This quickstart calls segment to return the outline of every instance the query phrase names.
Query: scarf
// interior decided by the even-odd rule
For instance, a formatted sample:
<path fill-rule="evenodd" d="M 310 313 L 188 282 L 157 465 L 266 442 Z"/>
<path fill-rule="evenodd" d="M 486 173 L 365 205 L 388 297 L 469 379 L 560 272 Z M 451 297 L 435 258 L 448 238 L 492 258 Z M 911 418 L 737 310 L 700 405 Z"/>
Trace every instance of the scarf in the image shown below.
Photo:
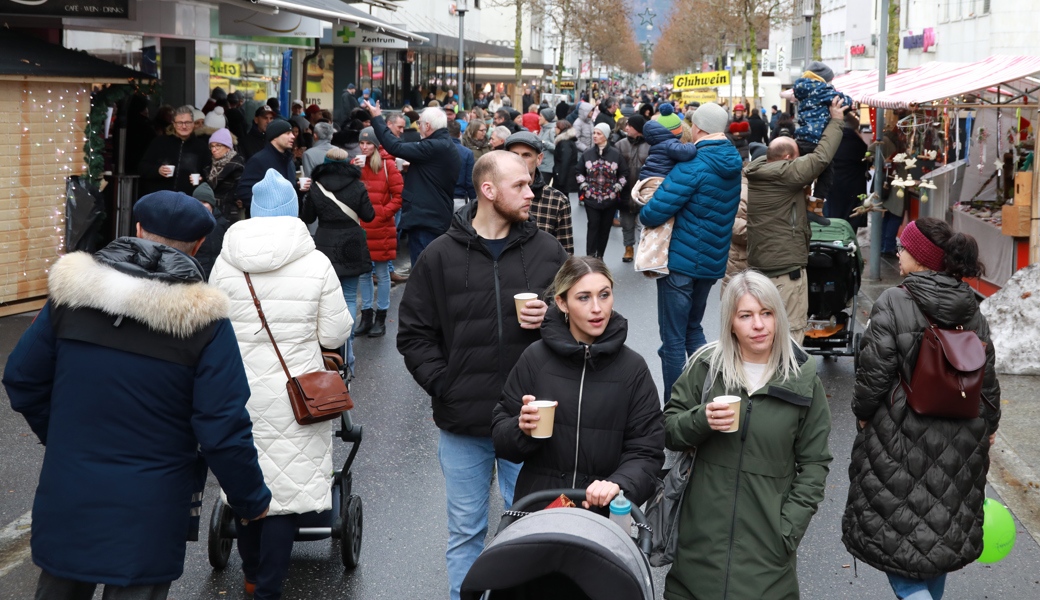
<path fill-rule="evenodd" d="M 236 151 L 233 149 L 229 149 L 227 153 L 221 158 L 213 160 L 210 172 L 207 181 L 212 189 L 216 189 L 218 179 L 226 165 L 237 155 Z"/>

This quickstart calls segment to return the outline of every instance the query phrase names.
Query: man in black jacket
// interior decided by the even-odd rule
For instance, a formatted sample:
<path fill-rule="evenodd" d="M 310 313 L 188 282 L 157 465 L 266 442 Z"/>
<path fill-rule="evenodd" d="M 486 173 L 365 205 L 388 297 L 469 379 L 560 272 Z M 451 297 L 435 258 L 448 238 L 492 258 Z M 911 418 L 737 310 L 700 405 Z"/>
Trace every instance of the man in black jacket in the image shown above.
<path fill-rule="evenodd" d="M 274 118 L 274 114 L 270 107 L 265 104 L 256 109 L 253 120 L 253 125 L 245 137 L 239 139 L 239 150 L 244 159 L 248 161 L 251 157 L 262 149 L 266 143 L 266 131 L 268 126 Z"/>
<path fill-rule="evenodd" d="M 541 300 L 529 300 L 518 318 L 513 295 L 526 292 L 542 294 L 568 256 L 558 241 L 529 220 L 532 197 L 530 172 L 522 159 L 509 152 L 489 152 L 477 160 L 473 175 L 478 199 L 456 212 L 449 232 L 429 245 L 414 268 L 400 305 L 397 347 L 416 382 L 432 397 L 434 421 L 440 430 L 439 457 L 445 479 L 448 511 L 449 543 L 446 555 L 452 600 L 458 600 L 461 582 L 482 549 L 488 525 L 488 487 L 496 461 L 491 435 L 491 417 L 509 372 L 526 348 L 541 337 L 539 330 L 547 308 Z M 499 486 L 507 509 L 511 506 L 513 490 L 520 466 L 498 459 Z"/>
<path fill-rule="evenodd" d="M 407 232 L 410 258 L 413 268 L 424 249 L 436 238 L 446 232 L 451 224 L 454 207 L 454 191 L 462 163 L 447 130 L 447 117 L 442 109 L 434 107 L 424 109 L 419 121 L 419 131 L 424 139 L 413 143 L 403 142 L 391 132 L 381 114 L 381 110 L 378 103 L 365 105 L 371 115 L 371 125 L 382 147 L 391 155 L 409 161 L 409 167 L 404 176 L 400 230 Z"/>
<path fill-rule="evenodd" d="M 190 195 L 195 188 L 190 179 L 191 174 L 202 174 L 210 159 L 210 153 L 207 142 L 204 138 L 194 136 L 194 124 L 192 106 L 181 106 L 174 112 L 174 135 L 163 135 L 152 140 L 137 166 L 141 177 L 140 188 L 141 195 L 163 190 L 183 192 Z"/>
<path fill-rule="evenodd" d="M 263 179 L 270 168 L 274 170 L 292 184 L 298 192 L 307 192 L 310 187 L 310 181 L 305 179 L 303 185 L 297 181 L 295 165 L 293 161 L 292 150 L 295 139 L 288 121 L 278 120 L 270 123 L 266 128 L 266 137 L 267 141 L 264 147 L 248 160 L 240 178 L 237 192 L 237 196 L 247 211 L 252 199 L 252 186 Z"/>

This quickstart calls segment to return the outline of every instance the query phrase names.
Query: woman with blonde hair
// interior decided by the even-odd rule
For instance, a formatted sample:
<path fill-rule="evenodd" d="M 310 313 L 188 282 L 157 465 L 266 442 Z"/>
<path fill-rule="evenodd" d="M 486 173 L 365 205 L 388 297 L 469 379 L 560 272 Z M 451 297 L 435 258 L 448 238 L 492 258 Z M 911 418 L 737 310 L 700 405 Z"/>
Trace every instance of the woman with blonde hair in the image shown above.
<path fill-rule="evenodd" d="M 677 451 L 696 450 L 694 467 L 679 514 L 678 553 L 665 581 L 666 598 L 774 598 L 795 599 L 799 597 L 796 563 L 797 548 L 824 494 L 824 486 L 832 457 L 828 447 L 830 413 L 824 388 L 816 372 L 816 361 L 788 336 L 788 320 L 779 293 L 768 277 L 749 269 L 732 278 L 722 297 L 720 340 L 696 352 L 675 384 L 665 411 L 666 448 Z"/>
<path fill-rule="evenodd" d="M 620 491 L 636 506 L 646 501 L 655 490 L 656 476 L 664 461 L 663 418 L 656 386 L 643 358 L 625 345 L 628 328 L 626 319 L 614 311 L 613 276 L 600 259 L 574 256 L 567 260 L 557 273 L 551 292 L 555 306 L 547 312 L 541 328 L 541 339 L 527 348 L 511 372 L 493 416 L 492 435 L 497 456 L 523 465 L 515 486 L 514 498 L 551 488 L 586 488 L 586 506 L 606 507 Z M 537 399 L 550 399 L 557 402 L 552 436 L 546 440 L 531 437 L 539 419 L 537 409 L 529 404 Z"/>

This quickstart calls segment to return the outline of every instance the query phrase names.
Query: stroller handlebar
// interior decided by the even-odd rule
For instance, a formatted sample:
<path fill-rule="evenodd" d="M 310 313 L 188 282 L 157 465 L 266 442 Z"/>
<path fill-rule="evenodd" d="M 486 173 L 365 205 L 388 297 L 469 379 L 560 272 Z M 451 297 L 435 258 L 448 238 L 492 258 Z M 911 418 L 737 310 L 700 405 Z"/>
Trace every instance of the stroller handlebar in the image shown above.
<path fill-rule="evenodd" d="M 540 511 L 555 500 L 561 495 L 565 495 L 578 505 L 586 499 L 585 489 L 552 489 L 535 492 L 523 497 L 514 503 L 510 511 L 503 516 L 500 522 L 497 533 L 501 533 L 504 529 L 520 518 L 516 513 Z M 637 527 L 638 533 L 638 546 L 645 556 L 649 556 L 652 548 L 652 538 L 649 529 L 645 527 Z M 644 514 L 640 508 L 633 503 L 631 509 L 631 517 L 636 524 L 646 526 L 647 522 Z"/>

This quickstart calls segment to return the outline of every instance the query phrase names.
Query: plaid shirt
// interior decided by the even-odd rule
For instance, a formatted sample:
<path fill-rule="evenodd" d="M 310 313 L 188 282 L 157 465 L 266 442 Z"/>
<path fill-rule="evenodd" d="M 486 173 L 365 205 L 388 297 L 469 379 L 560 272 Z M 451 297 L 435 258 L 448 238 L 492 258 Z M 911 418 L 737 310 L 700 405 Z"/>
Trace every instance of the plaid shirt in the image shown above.
<path fill-rule="evenodd" d="M 561 244 L 568 254 L 574 255 L 574 244 L 571 213 L 571 206 L 568 196 L 547 185 L 542 190 L 540 195 L 536 194 L 531 204 L 530 211 L 534 218 L 538 228 L 554 236 Z"/>

